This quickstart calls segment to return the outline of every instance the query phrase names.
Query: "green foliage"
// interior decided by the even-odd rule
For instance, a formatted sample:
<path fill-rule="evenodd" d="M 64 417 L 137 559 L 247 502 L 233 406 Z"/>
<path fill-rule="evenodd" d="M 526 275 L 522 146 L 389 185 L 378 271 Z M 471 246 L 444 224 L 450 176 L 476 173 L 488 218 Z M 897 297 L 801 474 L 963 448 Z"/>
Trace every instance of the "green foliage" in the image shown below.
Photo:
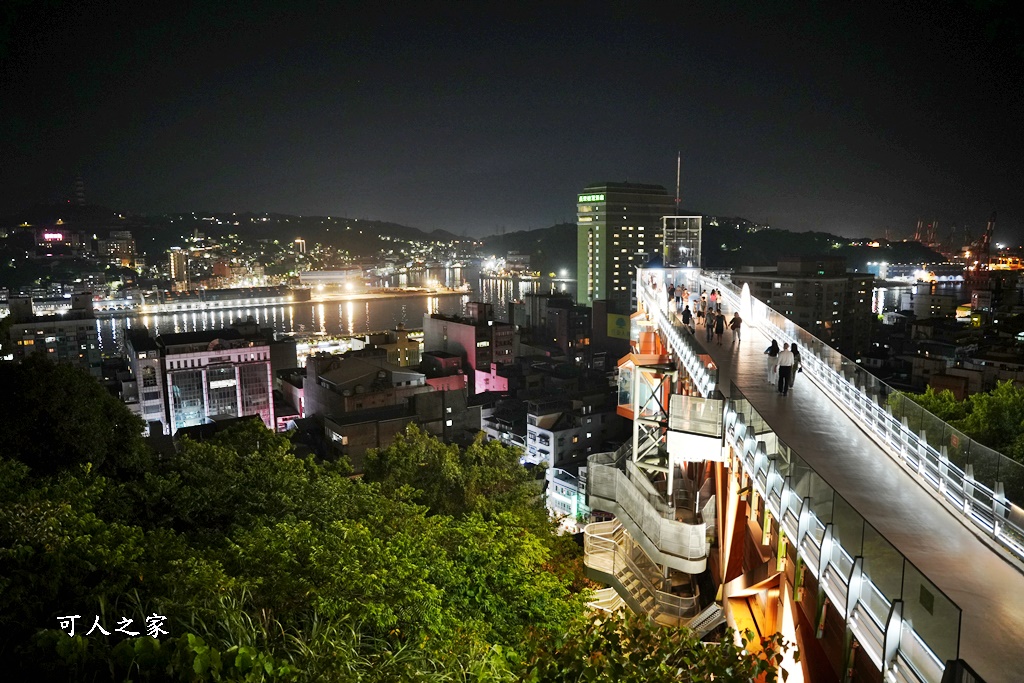
<path fill-rule="evenodd" d="M 417 489 L 382 468 L 382 483 L 351 479 L 341 467 L 296 459 L 288 439 L 244 421 L 207 441 L 183 443 L 176 457 L 151 462 L 146 472 L 102 466 L 114 460 L 87 448 L 51 473 L 31 462 L 0 457 L 0 653 L 7 654 L 16 677 L 101 678 L 220 680 L 447 680 L 496 667 L 507 674 L 507 661 L 494 653 L 520 646 L 527 628 L 563 632 L 582 615 L 584 595 L 570 591 L 570 576 L 552 570 L 550 528 L 533 517 L 538 509 L 526 477 L 507 450 L 480 443 L 464 452 L 412 431 L 403 443 L 416 457 L 391 449 L 395 464 L 427 461 L 442 471 L 434 476 L 407 477 L 425 489 Z M 109 632 L 122 615 L 141 621 L 153 612 L 167 617 L 168 637 L 83 636 L 97 614 Z M 67 400 L 65 420 L 93 419 L 98 406 Z M 57 628 L 58 615 L 82 614 L 74 639 Z M 32 411 L 20 429 L 33 434 L 51 415 Z"/>
<path fill-rule="evenodd" d="M 990 392 L 972 394 L 964 401 L 957 401 L 949 390 L 935 391 L 929 386 L 923 394 L 895 394 L 888 399 L 896 415 L 906 414 L 913 429 L 923 428 L 928 431 L 931 439 L 934 427 L 927 422 L 916 418 L 913 410 L 904 406 L 902 401 L 909 399 L 970 438 L 1015 460 L 1024 463 L 1024 388 L 1008 380 L 997 384 L 996 388 Z"/>
<path fill-rule="evenodd" d="M 1010 381 L 1000 382 L 992 392 L 974 394 L 968 398 L 969 408 L 966 416 L 959 420 L 956 426 L 978 441 L 1020 461 L 1023 455 L 1017 442 L 1024 433 L 1024 389 Z"/>
<path fill-rule="evenodd" d="M 384 495 L 400 497 L 409 496 L 411 500 L 424 505 L 433 513 L 460 516 L 476 512 L 489 515 L 502 510 L 529 515 L 544 510 L 538 501 L 537 490 L 532 487 L 530 474 L 518 463 L 518 452 L 495 441 L 485 442 L 481 436 L 464 451 L 454 444 L 445 444 L 413 425 L 397 436 L 392 446 L 367 453 L 365 479 L 369 482 L 378 482 Z"/>
<path fill-rule="evenodd" d="M 37 475 L 47 475 L 74 469 L 87 462 L 104 474 L 138 473 L 146 469 L 149 460 L 141 438 L 143 423 L 84 371 L 64 364 L 55 364 L 35 353 L 20 364 L 0 363 L 0 414 L 8 416 L 0 432 L 0 456 L 24 462 Z"/>
<path fill-rule="evenodd" d="M 371 459 L 371 476 L 353 480 L 341 466 L 296 459 L 287 438 L 270 432 L 254 421 L 243 422 L 204 442 L 185 441 L 176 457 L 150 461 L 137 435 L 140 425 L 117 410 L 91 380 L 33 360 L 6 375 L 21 390 L 32 386 L 34 369 L 42 386 L 65 383 L 58 416 L 49 409 L 23 409 L 24 419 L 0 439 L 0 652 L 11 680 L 258 681 L 510 681 L 552 669 L 543 659 L 569 656 L 552 642 L 560 633 L 582 638 L 587 592 L 579 573 L 579 550 L 569 538 L 556 536 L 514 451 L 479 441 L 463 451 L 412 429 Z M 151 614 L 165 615 L 167 635 L 127 637 L 114 631 L 120 617 L 134 618 L 137 631 Z M 36 435 L 61 458 L 36 447 L 26 457 L 15 451 L 28 435 Z M 58 628 L 58 616 L 80 614 L 74 638 Z M 651 632 L 637 638 L 663 639 L 661 628 L 638 621 L 632 628 Z M 111 635 L 85 635 L 96 616 Z M 68 433 L 51 433 L 53 419 Z"/>
<path fill-rule="evenodd" d="M 970 403 L 958 401 L 950 390 L 937 391 L 929 386 L 923 394 L 907 394 L 906 396 L 943 421 L 949 423 L 963 419 L 967 415 Z"/>
<path fill-rule="evenodd" d="M 142 500 L 149 523 L 183 532 L 219 536 L 238 525 L 247 525 L 258 519 L 281 519 L 293 515 L 307 488 L 311 470 L 307 463 L 293 455 L 289 438 L 270 432 L 253 419 L 235 424 L 205 442 L 183 441 L 175 458 L 156 464 L 135 492 Z"/>
<path fill-rule="evenodd" d="M 788 674 L 780 669 L 785 653 L 793 646 L 778 635 L 763 639 L 758 645 L 752 632 L 743 633 L 743 645 L 736 643 L 735 633 L 730 630 L 715 644 L 703 644 L 689 629 L 653 627 L 644 617 L 620 614 L 594 620 L 563 637 L 552 639 L 542 635 L 532 640 L 527 648 L 531 653 L 522 662 L 520 680 L 532 683 L 548 683 L 585 681 L 625 683 L 681 683 L 702 681 L 747 682 L 762 678 L 767 683 L 774 683 Z"/>

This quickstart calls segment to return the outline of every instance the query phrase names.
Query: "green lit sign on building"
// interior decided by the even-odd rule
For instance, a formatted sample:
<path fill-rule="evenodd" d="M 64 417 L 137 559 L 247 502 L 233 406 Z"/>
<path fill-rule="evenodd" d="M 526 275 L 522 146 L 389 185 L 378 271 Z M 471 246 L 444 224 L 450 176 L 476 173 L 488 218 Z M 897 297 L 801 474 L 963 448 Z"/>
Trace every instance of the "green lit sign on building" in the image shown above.
<path fill-rule="evenodd" d="M 583 194 L 579 196 L 579 203 L 592 202 L 601 202 L 605 201 L 605 194 Z"/>

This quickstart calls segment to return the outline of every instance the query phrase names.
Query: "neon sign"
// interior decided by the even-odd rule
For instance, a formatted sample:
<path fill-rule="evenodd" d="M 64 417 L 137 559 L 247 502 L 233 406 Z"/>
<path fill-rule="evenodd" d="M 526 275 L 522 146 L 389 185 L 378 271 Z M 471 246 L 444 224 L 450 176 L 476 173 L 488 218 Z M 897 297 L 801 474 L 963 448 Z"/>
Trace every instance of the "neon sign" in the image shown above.
<path fill-rule="evenodd" d="M 605 194 L 584 194 L 579 196 L 579 203 L 590 202 L 600 202 L 605 201 Z"/>
<path fill-rule="evenodd" d="M 63 241 L 64 237 L 63 233 L 55 232 L 47 232 L 43 234 L 43 239 L 46 241 Z"/>

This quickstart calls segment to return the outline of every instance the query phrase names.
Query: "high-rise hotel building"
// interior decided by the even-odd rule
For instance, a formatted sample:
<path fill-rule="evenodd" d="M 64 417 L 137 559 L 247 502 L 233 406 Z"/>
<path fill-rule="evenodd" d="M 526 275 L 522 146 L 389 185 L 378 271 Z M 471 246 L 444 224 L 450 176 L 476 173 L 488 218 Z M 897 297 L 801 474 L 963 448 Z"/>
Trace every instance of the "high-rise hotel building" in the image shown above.
<path fill-rule="evenodd" d="M 600 183 L 588 185 L 579 195 L 577 216 L 578 238 L 577 259 L 578 303 L 592 307 L 594 300 L 607 299 L 616 312 L 627 313 L 635 310 L 635 288 L 636 266 L 646 264 L 652 256 L 662 252 L 662 217 L 675 214 L 674 200 L 663 186 L 631 183 Z"/>

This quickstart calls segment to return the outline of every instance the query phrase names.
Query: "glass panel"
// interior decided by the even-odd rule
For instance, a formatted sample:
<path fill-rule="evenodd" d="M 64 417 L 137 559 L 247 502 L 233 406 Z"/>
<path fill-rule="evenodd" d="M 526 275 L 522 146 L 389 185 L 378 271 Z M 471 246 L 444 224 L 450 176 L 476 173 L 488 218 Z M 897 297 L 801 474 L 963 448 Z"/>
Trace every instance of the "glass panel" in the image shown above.
<path fill-rule="evenodd" d="M 724 401 L 720 400 L 673 394 L 670 399 L 669 428 L 676 431 L 714 436 L 722 436 Z"/>
<path fill-rule="evenodd" d="M 200 369 L 179 371 L 171 373 L 171 400 L 172 418 L 175 429 L 202 424 L 207 416 L 203 380 L 203 371 Z"/>
<path fill-rule="evenodd" d="M 861 556 L 864 528 L 864 521 L 860 514 L 846 501 L 836 493 L 833 511 L 833 538 L 840 543 L 847 553 L 853 557 Z"/>
<path fill-rule="evenodd" d="M 620 406 L 632 408 L 632 400 L 631 395 L 634 369 L 632 365 L 623 365 L 618 368 L 618 405 Z"/>
<path fill-rule="evenodd" d="M 826 524 L 833 522 L 833 508 L 834 490 L 816 473 L 812 471 L 809 475 L 811 506 L 811 510 L 822 523 Z"/>
<path fill-rule="evenodd" d="M 954 660 L 958 658 L 958 648 L 960 617 L 960 610 L 933 584 L 910 563 L 904 562 L 904 587 L 903 592 L 904 608 L 903 617 L 905 621 L 910 623 L 917 635 L 933 651 L 940 661 Z"/>
<path fill-rule="evenodd" d="M 973 467 L 975 481 L 987 487 L 990 491 L 994 491 L 996 481 L 998 477 L 1000 454 L 972 440 L 969 447 L 969 462 Z"/>
<path fill-rule="evenodd" d="M 234 366 L 216 367 L 206 369 L 209 389 L 209 415 L 225 415 L 235 417 L 239 416 L 238 407 L 238 389 Z"/>
<path fill-rule="evenodd" d="M 272 389 L 269 363 L 261 362 L 242 365 L 238 368 L 241 387 L 242 409 L 242 415 L 259 415 L 267 427 L 273 430 L 275 426 L 271 418 L 272 398 Z"/>
<path fill-rule="evenodd" d="M 902 595 L 903 567 L 904 560 L 901 554 L 880 534 L 870 524 L 864 524 L 862 554 L 864 559 L 863 566 L 864 573 L 884 596 L 890 602 L 897 599 Z"/>
<path fill-rule="evenodd" d="M 860 600 L 868 612 L 872 614 L 880 628 L 884 629 L 889 613 L 891 607 L 891 603 L 873 583 L 865 580 L 861 592 Z"/>

